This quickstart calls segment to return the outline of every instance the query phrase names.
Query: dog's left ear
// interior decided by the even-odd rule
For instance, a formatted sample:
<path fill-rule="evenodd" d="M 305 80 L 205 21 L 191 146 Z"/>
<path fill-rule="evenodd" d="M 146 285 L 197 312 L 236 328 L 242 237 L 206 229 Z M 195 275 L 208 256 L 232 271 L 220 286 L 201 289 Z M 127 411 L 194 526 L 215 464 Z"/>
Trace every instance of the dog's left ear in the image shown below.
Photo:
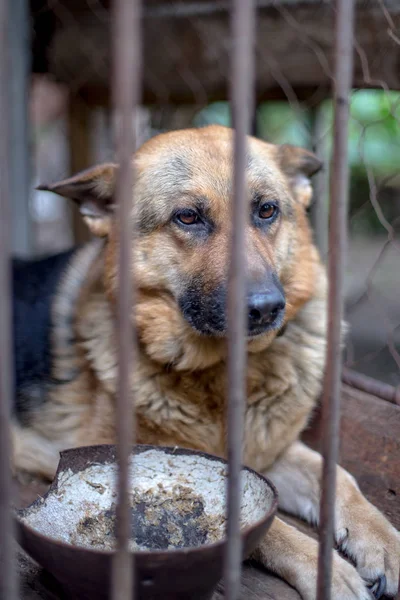
<path fill-rule="evenodd" d="M 278 148 L 278 154 L 281 167 L 288 177 L 295 198 L 308 208 L 311 201 L 312 195 L 311 177 L 319 171 L 323 165 L 321 161 L 311 152 L 303 148 L 284 144 Z"/>
<path fill-rule="evenodd" d="M 43 190 L 52 192 L 73 200 L 79 205 L 80 211 L 91 232 L 95 235 L 103 237 L 108 235 L 112 218 L 115 211 L 114 192 L 118 166 L 114 164 L 104 164 L 86 170 L 64 180 L 51 184 L 38 186 L 37 190 Z"/>

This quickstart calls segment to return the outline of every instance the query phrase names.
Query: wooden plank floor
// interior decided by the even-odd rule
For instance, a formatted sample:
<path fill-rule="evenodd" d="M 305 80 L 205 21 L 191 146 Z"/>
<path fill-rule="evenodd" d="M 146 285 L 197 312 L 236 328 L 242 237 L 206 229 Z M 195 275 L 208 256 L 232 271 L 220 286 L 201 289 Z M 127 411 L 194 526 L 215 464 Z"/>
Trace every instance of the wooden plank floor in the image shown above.
<path fill-rule="evenodd" d="M 278 578 L 251 565 L 245 565 L 243 570 L 241 594 L 239 600 L 300 600 L 299 594 Z M 21 553 L 18 557 L 18 563 L 21 576 L 20 585 L 21 585 L 20 594 L 21 600 L 63 600 L 63 593 L 61 588 L 54 578 L 39 567 L 29 559 L 26 555 Z M 213 600 L 223 600 L 223 586 L 219 585 L 213 597 Z"/>
<path fill-rule="evenodd" d="M 400 530 L 400 407 L 344 386 L 343 391 L 341 437 L 341 464 L 356 476 L 362 490 L 370 500 L 384 512 L 395 526 Z M 252 564 L 245 564 L 243 571 L 240 600 L 300 600 L 299 594 L 281 580 L 264 570 Z M 63 600 L 62 589 L 57 582 L 21 552 L 17 555 L 21 582 L 20 600 Z M 39 495 L 43 494 L 47 488 L 42 482 L 35 480 L 17 484 L 17 495 L 19 506 L 27 506 Z M 313 425 L 304 435 L 304 440 L 316 449 L 319 445 L 319 434 L 320 422 L 317 413 Z M 222 600 L 223 595 L 222 583 L 215 592 L 213 600 Z M 307 526 L 297 523 L 299 527 L 311 533 Z"/>

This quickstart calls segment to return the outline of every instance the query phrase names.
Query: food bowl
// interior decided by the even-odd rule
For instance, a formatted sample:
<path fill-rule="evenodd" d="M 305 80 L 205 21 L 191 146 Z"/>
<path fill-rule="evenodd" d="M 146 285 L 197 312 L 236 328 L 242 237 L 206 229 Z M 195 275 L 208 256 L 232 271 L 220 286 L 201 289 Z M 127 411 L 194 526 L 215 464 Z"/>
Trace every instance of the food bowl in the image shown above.
<path fill-rule="evenodd" d="M 225 504 L 227 463 L 218 457 L 191 450 L 138 445 L 132 451 L 131 463 L 133 490 L 130 497 L 132 530 L 131 549 L 134 557 L 136 598 L 142 600 L 158 600 L 209 599 L 222 576 L 225 546 Z M 59 580 L 69 597 L 85 600 L 105 600 L 111 597 L 110 590 L 111 573 L 115 542 L 116 469 L 116 446 L 91 446 L 62 452 L 55 479 L 46 495 L 17 513 L 17 526 L 20 544 L 30 556 Z M 241 515 L 241 532 L 243 544 L 243 559 L 248 556 L 268 530 L 277 510 L 277 493 L 271 483 L 251 469 L 243 468 L 241 479 L 242 496 Z"/>

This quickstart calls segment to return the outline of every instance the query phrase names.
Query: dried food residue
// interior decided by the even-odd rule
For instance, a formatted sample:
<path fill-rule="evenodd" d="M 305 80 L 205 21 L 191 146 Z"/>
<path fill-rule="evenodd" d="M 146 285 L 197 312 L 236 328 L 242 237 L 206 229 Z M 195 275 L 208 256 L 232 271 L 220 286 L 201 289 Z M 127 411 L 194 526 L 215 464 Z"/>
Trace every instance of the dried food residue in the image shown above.
<path fill-rule="evenodd" d="M 156 490 L 134 492 L 131 496 L 131 531 L 132 539 L 131 550 L 163 550 L 187 547 L 193 547 L 217 541 L 221 536 L 221 527 L 224 521 L 224 517 L 219 518 L 219 523 L 205 513 L 203 500 L 189 488 L 179 485 L 174 486 L 171 490 L 159 485 Z M 110 508 L 95 515 L 88 514 L 77 524 L 77 531 L 71 534 L 70 543 L 110 550 L 114 548 L 115 541 L 116 506 L 114 502 Z"/>

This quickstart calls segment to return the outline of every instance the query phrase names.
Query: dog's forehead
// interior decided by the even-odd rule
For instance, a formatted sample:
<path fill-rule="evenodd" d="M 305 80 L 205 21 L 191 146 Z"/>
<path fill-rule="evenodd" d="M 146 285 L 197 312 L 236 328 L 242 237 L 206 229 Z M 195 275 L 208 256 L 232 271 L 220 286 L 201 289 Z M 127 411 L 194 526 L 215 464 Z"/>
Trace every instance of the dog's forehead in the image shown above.
<path fill-rule="evenodd" d="M 204 167 L 212 171 L 215 166 L 215 160 L 223 168 L 229 166 L 231 161 L 231 141 L 224 131 L 220 136 L 212 135 L 208 128 L 202 129 L 193 129 L 171 132 L 154 137 L 141 147 L 137 155 L 137 159 L 140 171 L 150 171 L 157 174 L 166 169 L 170 175 L 174 175 L 183 178 L 191 178 L 200 171 L 204 172 Z"/>
<path fill-rule="evenodd" d="M 231 197 L 233 174 L 233 134 L 231 129 L 217 126 L 172 132 L 153 138 L 142 147 L 137 156 L 137 163 L 140 177 L 146 187 L 159 193 L 177 197 L 181 193 L 208 195 L 223 197 Z M 251 188 L 259 193 L 286 194 L 286 179 L 279 166 L 276 156 L 276 147 L 253 138 L 249 137 L 246 154 L 246 168 L 248 181 Z"/>

